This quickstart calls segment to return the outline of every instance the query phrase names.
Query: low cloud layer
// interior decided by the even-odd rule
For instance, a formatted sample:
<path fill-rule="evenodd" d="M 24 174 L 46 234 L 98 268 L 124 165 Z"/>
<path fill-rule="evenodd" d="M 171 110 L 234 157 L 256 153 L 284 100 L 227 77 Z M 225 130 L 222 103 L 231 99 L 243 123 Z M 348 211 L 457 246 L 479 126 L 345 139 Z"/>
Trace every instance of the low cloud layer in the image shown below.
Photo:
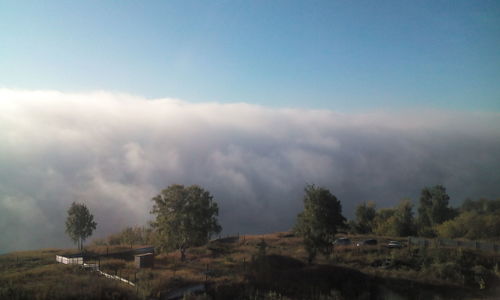
<path fill-rule="evenodd" d="M 211 192 L 220 206 L 220 220 L 226 233 L 253 233 L 286 230 L 292 226 L 296 215 L 302 208 L 301 198 L 305 184 L 313 183 L 327 187 L 341 200 L 345 215 L 352 216 L 355 205 L 372 199 L 381 207 L 391 206 L 403 198 L 410 197 L 416 203 L 420 189 L 426 185 L 444 184 L 452 197 L 452 204 L 458 204 L 467 197 L 500 197 L 500 114 L 433 111 L 377 112 L 362 114 L 341 114 L 326 110 L 274 109 L 246 104 L 189 103 L 172 99 L 146 99 L 134 96 L 104 92 L 73 94 L 50 91 L 25 91 L 0 89 L 0 243 L 0 252 L 31 248 L 71 246 L 69 239 L 64 232 L 64 222 L 69 204 L 74 201 L 84 202 L 94 214 L 99 226 L 94 236 L 104 236 L 130 225 L 144 225 L 150 218 L 151 198 L 170 184 L 198 184 Z"/>

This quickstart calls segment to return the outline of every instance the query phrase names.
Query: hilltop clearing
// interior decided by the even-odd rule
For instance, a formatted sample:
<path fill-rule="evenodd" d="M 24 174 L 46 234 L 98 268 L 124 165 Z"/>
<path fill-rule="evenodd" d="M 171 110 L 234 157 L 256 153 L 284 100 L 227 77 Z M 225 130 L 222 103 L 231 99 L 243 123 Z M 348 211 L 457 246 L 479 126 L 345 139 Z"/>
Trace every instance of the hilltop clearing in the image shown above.
<path fill-rule="evenodd" d="M 87 253 L 100 263 L 100 269 L 111 274 L 116 274 L 135 283 L 135 288 L 115 280 L 108 279 L 74 265 L 56 264 L 55 255 L 65 254 L 69 251 L 53 249 L 24 252 L 15 252 L 0 256 L 0 299 L 143 299 L 151 297 L 165 299 L 172 295 L 182 293 L 182 288 L 202 287 L 197 290 L 205 290 L 205 295 L 193 296 L 189 299 L 339 299 L 383 299 L 389 297 L 400 299 L 454 299 L 494 298 L 499 294 L 498 285 L 498 256 L 460 249 L 406 247 L 404 239 L 399 239 L 404 247 L 390 249 L 385 247 L 390 238 L 377 238 L 377 245 L 355 245 L 359 241 L 366 240 L 369 236 L 348 236 L 352 244 L 336 246 L 329 257 L 319 256 L 313 265 L 309 265 L 301 239 L 290 233 L 277 233 L 264 235 L 230 237 L 212 241 L 206 245 L 190 249 L 186 254 L 186 261 L 181 261 L 179 252 L 157 254 L 153 269 L 136 269 L 132 256 L 115 256 L 110 253 L 123 252 L 131 247 L 92 246 L 87 248 Z"/>

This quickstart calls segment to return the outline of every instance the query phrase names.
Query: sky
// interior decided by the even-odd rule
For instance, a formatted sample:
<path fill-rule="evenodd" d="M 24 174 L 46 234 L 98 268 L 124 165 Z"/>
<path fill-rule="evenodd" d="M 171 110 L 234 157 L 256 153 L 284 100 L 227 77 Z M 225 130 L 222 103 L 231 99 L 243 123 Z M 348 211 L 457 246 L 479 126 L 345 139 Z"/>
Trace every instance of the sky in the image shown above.
<path fill-rule="evenodd" d="M 252 103 L 266 106 L 329 109 L 345 112 L 423 107 L 428 108 L 483 111 L 499 111 L 500 51 L 500 4 L 496 1 L 219 1 L 78 1 L 2 1 L 0 6 L 0 83 L 2 87 L 24 89 L 49 89 L 71 92 L 102 90 L 128 93 L 152 98 L 171 97 L 193 102 Z"/>
<path fill-rule="evenodd" d="M 66 212 L 73 200 L 87 204 L 98 224 L 94 237 L 103 237 L 129 226 L 147 224 L 153 197 L 170 184 L 197 184 L 211 192 L 220 207 L 219 219 L 225 233 L 263 233 L 290 229 L 302 207 L 303 189 L 307 183 L 327 187 L 341 201 L 344 215 L 352 217 L 357 204 L 374 200 L 379 208 L 395 206 L 401 199 L 410 198 L 416 205 L 422 187 L 444 184 L 455 207 L 467 198 L 500 198 L 500 5 L 497 1 L 178 1 L 0 1 L 0 230 L 0 252 L 47 247 L 69 247 L 73 245 L 63 230 Z"/>

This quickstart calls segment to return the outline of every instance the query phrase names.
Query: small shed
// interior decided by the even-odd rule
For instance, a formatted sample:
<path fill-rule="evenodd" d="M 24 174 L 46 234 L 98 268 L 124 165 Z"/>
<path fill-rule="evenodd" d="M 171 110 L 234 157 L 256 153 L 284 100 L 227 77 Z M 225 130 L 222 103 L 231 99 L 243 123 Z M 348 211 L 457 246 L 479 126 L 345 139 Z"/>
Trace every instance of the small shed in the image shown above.
<path fill-rule="evenodd" d="M 136 268 L 153 268 L 154 264 L 154 254 L 152 253 L 147 253 L 143 254 L 135 255 L 134 258 Z"/>

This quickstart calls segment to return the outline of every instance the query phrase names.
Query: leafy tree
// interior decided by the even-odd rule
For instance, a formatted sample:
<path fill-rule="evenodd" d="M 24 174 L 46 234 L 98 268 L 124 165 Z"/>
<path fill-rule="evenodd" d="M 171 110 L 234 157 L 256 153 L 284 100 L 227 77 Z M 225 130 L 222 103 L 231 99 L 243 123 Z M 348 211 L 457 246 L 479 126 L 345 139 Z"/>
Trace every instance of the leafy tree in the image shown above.
<path fill-rule="evenodd" d="M 373 222 L 376 214 L 375 203 L 370 201 L 371 202 L 361 204 L 357 206 L 355 214 L 356 216 L 355 231 L 362 234 L 369 233 L 373 231 Z"/>
<path fill-rule="evenodd" d="M 373 231 L 378 235 L 390 235 L 388 236 L 394 235 L 392 229 L 393 227 L 395 210 L 392 208 L 382 208 L 384 209 L 379 209 L 376 213 L 373 224 L 374 224 Z"/>
<path fill-rule="evenodd" d="M 305 189 L 305 194 L 303 199 L 304 203 L 304 211 L 299 214 L 297 220 L 295 227 L 295 231 L 298 235 L 303 237 L 305 247 L 308 254 L 309 263 L 312 263 L 318 252 L 326 255 L 330 253 L 332 244 L 334 240 L 338 228 L 345 226 L 346 219 L 341 214 L 342 210 L 340 201 L 327 189 L 313 185 L 307 185 Z"/>
<path fill-rule="evenodd" d="M 500 199 L 495 200 L 491 200 L 482 198 L 478 200 L 476 200 L 466 199 L 461 206 L 460 209 L 461 212 L 474 211 L 480 214 L 500 212 Z"/>
<path fill-rule="evenodd" d="M 409 236 L 415 234 L 415 223 L 413 215 L 413 205 L 410 200 L 402 200 L 395 208 L 387 209 L 382 209 L 378 211 L 374 219 L 375 228 L 375 232 L 380 235 L 393 236 Z"/>
<path fill-rule="evenodd" d="M 409 236 L 415 234 L 415 222 L 413 212 L 413 205 L 409 199 L 405 199 L 407 200 L 402 200 L 396 208 L 395 213 L 395 218 L 397 219 L 396 226 L 396 232 L 398 236 Z"/>
<path fill-rule="evenodd" d="M 419 235 L 430 236 L 435 235 L 433 230 L 434 226 L 438 225 L 448 220 L 453 218 L 456 214 L 455 210 L 449 206 L 449 200 L 450 198 L 446 192 L 446 188 L 441 185 L 437 185 L 431 188 L 425 187 L 421 192 L 420 201 L 420 205 L 418 209 L 418 217 Z"/>
<path fill-rule="evenodd" d="M 97 224 L 94 220 L 93 216 L 85 205 L 80 203 L 73 202 L 71 206 L 68 210 L 68 216 L 66 220 L 66 232 L 75 243 L 77 243 L 79 250 L 83 250 L 83 243 L 87 237 L 91 236 L 94 229 L 96 229 Z"/>
<path fill-rule="evenodd" d="M 212 234 L 220 233 L 221 227 L 218 223 L 217 219 L 218 213 L 218 205 L 214 202 L 212 197 L 209 192 L 196 185 L 185 187 L 182 185 L 171 185 L 166 189 L 162 190 L 161 193 L 153 198 L 154 204 L 151 213 L 157 216 L 152 224 L 157 232 L 160 245 L 162 249 L 170 250 L 177 249 L 181 252 L 181 260 L 185 260 L 185 252 L 189 247 L 202 245 L 208 242 Z"/>
<path fill-rule="evenodd" d="M 108 245 L 137 245 L 154 244 L 154 233 L 151 227 L 142 227 L 136 226 L 134 227 L 127 227 L 120 232 L 108 236 L 107 241 Z"/>
<path fill-rule="evenodd" d="M 444 222 L 436 227 L 436 231 L 440 237 L 453 238 L 480 239 L 485 239 L 498 238 L 500 235 L 500 212 L 487 214 L 481 214 L 475 211 L 465 211 L 455 218 Z"/>

